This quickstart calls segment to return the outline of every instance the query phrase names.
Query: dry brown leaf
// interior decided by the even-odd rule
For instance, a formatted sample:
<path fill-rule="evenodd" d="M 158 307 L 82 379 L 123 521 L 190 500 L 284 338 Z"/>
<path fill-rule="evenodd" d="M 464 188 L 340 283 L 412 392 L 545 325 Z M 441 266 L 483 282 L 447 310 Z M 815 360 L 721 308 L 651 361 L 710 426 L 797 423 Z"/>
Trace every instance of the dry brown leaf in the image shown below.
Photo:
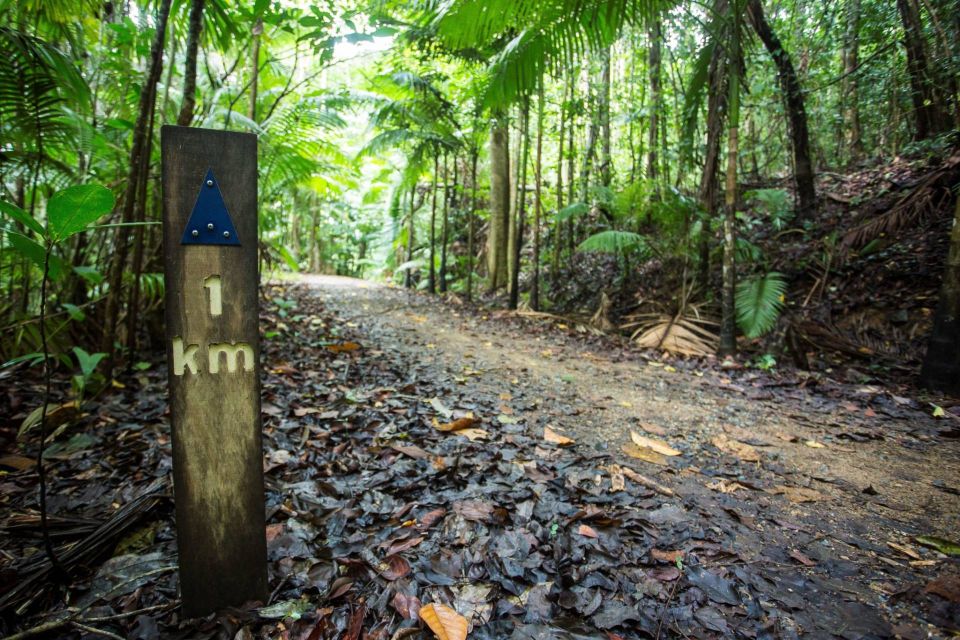
<path fill-rule="evenodd" d="M 457 431 L 468 428 L 479 422 L 479 420 L 471 414 L 468 415 L 453 421 L 446 423 L 440 423 L 434 417 L 433 421 L 433 425 L 438 431 L 447 432 Z"/>
<path fill-rule="evenodd" d="M 908 546 L 899 544 L 888 540 L 887 545 L 891 548 L 902 553 L 907 556 L 915 560 L 922 560 L 922 559 L 918 552 L 912 548 Z"/>
<path fill-rule="evenodd" d="M 361 345 L 355 342 L 343 342 L 345 343 L 327 345 L 327 349 L 335 353 L 350 352 L 359 350 L 361 347 Z"/>
<path fill-rule="evenodd" d="M 631 442 L 623 445 L 622 450 L 628 455 L 634 458 L 658 465 L 667 465 L 666 457 L 648 448 L 639 446 Z"/>
<path fill-rule="evenodd" d="M 814 502 L 818 501 L 824 498 L 823 494 L 808 488 L 783 485 L 776 485 L 770 492 L 776 494 L 782 494 L 791 502 L 795 503 Z"/>
<path fill-rule="evenodd" d="M 707 484 L 707 488 L 725 494 L 735 493 L 737 490 L 746 489 L 743 485 L 735 482 L 728 482 L 722 479 L 719 479 Z"/>
<path fill-rule="evenodd" d="M 472 441 L 483 440 L 488 438 L 489 434 L 487 430 L 476 428 L 467 428 L 463 429 L 456 430 L 456 435 L 460 435 L 466 437 Z"/>
<path fill-rule="evenodd" d="M 649 433 L 660 436 L 666 436 L 668 432 L 664 428 L 654 424 L 648 423 L 639 423 L 640 428 Z"/>
<path fill-rule="evenodd" d="M 21 471 L 29 469 L 33 467 L 35 463 L 35 460 L 18 454 L 11 454 L 0 457 L 0 468 L 8 468 L 17 471 Z"/>
<path fill-rule="evenodd" d="M 465 640 L 467 636 L 468 623 L 466 619 L 447 605 L 431 603 L 420 608 L 419 616 L 433 632 L 438 640 Z"/>
<path fill-rule="evenodd" d="M 558 433 L 548 426 L 544 428 L 543 437 L 545 441 L 561 446 L 565 446 L 575 444 L 574 440 Z"/>
<path fill-rule="evenodd" d="M 589 526 L 585 524 L 581 524 L 578 529 L 578 533 L 583 536 L 596 539 L 600 537 L 596 530 Z"/>
<path fill-rule="evenodd" d="M 651 557 L 654 561 L 667 563 L 671 564 L 675 564 L 678 558 L 683 559 L 683 551 L 679 550 L 664 550 L 653 548 L 650 551 Z"/>
<path fill-rule="evenodd" d="M 663 495 L 672 497 L 676 495 L 673 490 L 625 466 L 621 468 L 624 475 L 640 485 L 655 491 Z"/>
<path fill-rule="evenodd" d="M 645 447 L 651 449 L 656 452 L 666 456 L 677 456 L 682 455 L 680 451 L 673 448 L 664 441 L 644 436 L 632 431 L 631 436 L 633 443 L 640 447 Z"/>
<path fill-rule="evenodd" d="M 807 446 L 811 448 L 815 448 L 819 449 L 821 448 L 825 448 L 825 445 L 815 440 L 807 440 L 803 443 Z"/>
<path fill-rule="evenodd" d="M 724 433 L 712 438 L 711 443 L 720 450 L 736 457 L 745 462 L 759 462 L 761 458 L 759 451 L 751 445 L 729 438 Z"/>

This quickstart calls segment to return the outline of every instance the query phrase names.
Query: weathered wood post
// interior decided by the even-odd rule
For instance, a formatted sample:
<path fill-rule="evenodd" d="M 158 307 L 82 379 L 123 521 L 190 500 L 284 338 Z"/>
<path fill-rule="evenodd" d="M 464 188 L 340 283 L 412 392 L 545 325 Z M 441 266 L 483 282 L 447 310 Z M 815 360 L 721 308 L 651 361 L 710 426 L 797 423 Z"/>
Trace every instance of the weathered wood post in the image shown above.
<path fill-rule="evenodd" d="M 185 616 L 204 615 L 219 608 L 252 600 L 266 600 L 267 588 L 259 376 L 257 225 L 257 143 L 255 135 L 166 125 L 161 132 L 166 319 L 175 493 L 182 608 Z"/>

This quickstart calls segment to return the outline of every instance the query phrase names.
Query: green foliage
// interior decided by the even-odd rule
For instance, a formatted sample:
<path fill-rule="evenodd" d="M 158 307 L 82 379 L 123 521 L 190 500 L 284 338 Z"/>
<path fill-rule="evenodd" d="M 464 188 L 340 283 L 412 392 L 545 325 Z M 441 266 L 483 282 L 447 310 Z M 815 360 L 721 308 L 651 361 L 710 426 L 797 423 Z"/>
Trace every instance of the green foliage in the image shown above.
<path fill-rule="evenodd" d="M 47 204 L 48 234 L 52 243 L 60 242 L 81 231 L 111 210 L 115 203 L 113 193 L 99 185 L 89 184 L 69 187 L 54 194 Z"/>
<path fill-rule="evenodd" d="M 102 382 L 104 378 L 96 373 L 97 365 L 108 355 L 105 353 L 95 353 L 91 354 L 80 347 L 73 347 L 73 351 L 80 369 L 80 373 L 73 376 L 72 381 L 73 390 L 78 399 L 82 398 L 93 382 Z"/>
<path fill-rule="evenodd" d="M 768 332 L 775 326 L 783 306 L 787 284 L 782 275 L 776 272 L 770 272 L 765 275 L 744 279 L 737 284 L 736 293 L 736 310 L 738 326 L 748 338 L 757 338 Z"/>
<path fill-rule="evenodd" d="M 647 239 L 643 236 L 633 232 L 613 230 L 605 230 L 590 236 L 578 245 L 578 250 L 588 252 L 597 252 L 619 254 L 635 251 L 642 253 L 648 252 Z"/>
<path fill-rule="evenodd" d="M 760 211 L 766 214 L 774 228 L 779 231 L 784 229 L 793 217 L 789 193 L 783 189 L 769 188 L 749 191 L 744 194 L 744 199 L 754 201 Z"/>
<path fill-rule="evenodd" d="M 579 202 L 567 206 L 560 210 L 556 216 L 556 220 L 561 221 L 565 221 L 582 216 L 590 212 L 590 206 L 585 203 Z"/>

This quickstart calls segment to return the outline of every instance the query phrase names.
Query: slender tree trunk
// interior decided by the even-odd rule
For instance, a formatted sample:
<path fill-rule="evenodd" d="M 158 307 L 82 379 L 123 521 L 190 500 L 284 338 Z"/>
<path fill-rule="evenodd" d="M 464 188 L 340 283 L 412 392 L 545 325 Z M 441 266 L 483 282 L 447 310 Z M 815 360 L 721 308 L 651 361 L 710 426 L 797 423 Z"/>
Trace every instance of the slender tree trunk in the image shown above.
<path fill-rule="evenodd" d="M 143 273 L 145 246 L 145 230 L 143 226 L 139 226 L 134 229 L 134 250 L 132 270 L 131 294 L 127 310 L 126 343 L 127 354 L 133 354 L 137 351 L 138 328 L 140 313 L 140 300 L 141 290 L 140 283 Z M 142 224 L 146 219 L 147 196 L 155 119 L 156 99 L 151 101 L 151 111 L 148 131 L 145 143 L 145 149 L 142 156 L 137 199 L 134 214 L 134 221 Z"/>
<path fill-rule="evenodd" d="M 859 36 L 861 5 L 861 0 L 847 0 L 846 31 L 842 56 L 844 77 L 841 89 L 843 109 L 844 145 L 847 151 L 848 165 L 855 165 L 862 157 L 864 153 L 860 121 L 858 81 L 855 73 L 859 63 Z"/>
<path fill-rule="evenodd" d="M 943 278 L 933 330 L 921 374 L 921 382 L 925 387 L 953 394 L 960 394 L 960 197 L 956 203 L 949 252 Z"/>
<path fill-rule="evenodd" d="M 467 300 L 472 300 L 473 288 L 473 279 L 475 252 L 475 226 L 477 203 L 477 167 L 478 163 L 479 149 L 474 147 L 471 152 L 471 200 L 468 215 L 467 277 L 466 286 L 466 294 Z"/>
<path fill-rule="evenodd" d="M 542 153 L 544 110 L 544 94 L 543 81 L 541 77 L 538 94 L 537 135 L 536 144 L 535 173 L 535 209 L 533 229 L 533 254 L 532 258 L 533 270 L 530 299 L 531 310 L 540 311 L 539 299 L 540 295 L 539 287 L 540 281 L 540 230 L 542 210 Z M 608 59 L 608 79 L 609 77 L 609 57 Z"/>
<path fill-rule="evenodd" d="M 184 73 L 183 96 L 181 107 L 176 123 L 181 126 L 190 126 L 194 114 L 196 95 L 196 81 L 197 57 L 202 26 L 202 18 L 205 0 L 193 0 L 190 13 L 186 54 L 184 66 Z"/>
<path fill-rule="evenodd" d="M 567 154 L 567 204 L 572 205 L 575 201 L 575 175 L 576 159 L 575 134 L 577 127 L 577 115 L 572 105 L 576 92 L 576 76 L 571 69 L 570 76 L 570 89 L 571 111 L 569 117 Z M 566 234 L 568 253 L 572 257 L 575 247 L 574 224 L 573 217 L 566 220 Z"/>
<path fill-rule="evenodd" d="M 922 140 L 936 135 L 949 128 L 949 119 L 943 114 L 943 107 L 928 61 L 919 8 L 915 0 L 896 0 L 904 30 L 908 72 L 910 79 L 912 99 L 916 124 L 915 139 Z"/>
<path fill-rule="evenodd" d="M 602 55 L 600 86 L 598 101 L 601 148 L 599 173 L 602 186 L 610 187 L 613 172 L 611 150 L 610 103 L 611 95 L 611 48 L 607 46 Z"/>
<path fill-rule="evenodd" d="M 437 200 L 439 188 L 439 154 L 435 153 L 434 158 L 434 162 L 432 198 L 429 233 L 429 260 L 428 283 L 428 290 L 430 294 L 436 294 L 436 275 L 435 254 L 436 238 L 435 229 L 437 206 Z"/>
<path fill-rule="evenodd" d="M 521 254 L 523 241 L 526 207 L 526 190 L 527 168 L 529 152 L 529 98 L 524 98 L 521 107 L 521 120 L 520 143 L 521 147 L 520 162 L 520 174 L 519 181 L 515 239 L 514 248 L 514 256 L 511 274 L 511 282 L 508 308 L 514 310 L 518 308 L 519 298 L 519 276 L 521 268 Z"/>
<path fill-rule="evenodd" d="M 415 205 L 416 193 L 416 182 L 411 186 L 410 201 L 410 208 L 408 220 L 407 251 L 406 262 L 408 263 L 408 267 L 405 272 L 404 284 L 406 288 L 411 288 L 414 286 L 413 281 L 413 270 L 410 264 L 413 260 L 414 250 L 415 218 L 416 204 Z"/>
<path fill-rule="evenodd" d="M 732 21 L 727 79 L 729 95 L 727 164 L 724 220 L 723 224 L 724 246 L 722 272 L 722 312 L 718 353 L 721 356 L 734 355 L 737 351 L 735 312 L 736 262 L 735 210 L 737 199 L 738 134 L 740 98 L 739 94 L 740 74 L 740 28 L 739 23 L 742 0 L 733 0 L 731 4 L 732 14 Z"/>
<path fill-rule="evenodd" d="M 310 273 L 319 273 L 320 269 L 318 236 L 319 234 L 319 208 L 318 203 L 314 200 L 311 213 L 311 219 L 310 242 L 311 249 L 310 258 Z"/>
<path fill-rule="evenodd" d="M 582 160 L 580 177 L 581 201 L 590 204 L 590 188 L 592 180 L 593 162 L 596 151 L 597 139 L 599 135 L 600 113 L 596 91 L 596 83 L 592 78 L 589 82 L 590 87 L 589 114 L 589 124 L 587 132 L 587 137 Z"/>
<path fill-rule="evenodd" d="M 452 187 L 448 185 L 448 167 L 446 154 L 444 154 L 443 168 L 444 200 L 442 225 L 441 236 L 441 256 L 439 272 L 439 291 L 444 294 L 447 290 L 447 255 L 448 233 L 448 221 L 450 213 L 450 202 L 456 189 L 456 184 L 458 179 L 457 166 L 457 158 L 454 154 L 453 163 L 453 183 Z"/>
<path fill-rule="evenodd" d="M 659 113 L 661 109 L 661 99 L 662 25 L 661 17 L 657 15 L 649 30 L 649 42 L 648 65 L 650 92 L 650 110 L 648 130 L 646 178 L 654 185 L 655 193 L 659 191 L 658 135 L 659 131 Z"/>
<path fill-rule="evenodd" d="M 491 129 L 490 147 L 489 151 L 490 159 L 491 188 L 490 207 L 490 228 L 487 240 L 487 252 L 489 283 L 489 288 L 491 292 L 507 285 L 507 251 L 510 204 L 509 135 L 505 117 L 502 113 L 497 115 Z"/>
<path fill-rule="evenodd" d="M 709 278 L 710 256 L 711 222 L 717 217 L 718 193 L 718 174 L 720 163 L 724 116 L 726 109 L 724 50 L 718 45 L 712 54 L 708 70 L 707 142 L 699 193 L 699 198 L 703 209 L 706 213 L 699 239 L 699 258 L 697 279 L 700 286 L 706 288 Z M 726 0 L 719 0 L 715 5 L 715 11 L 722 14 L 726 9 Z"/>
<path fill-rule="evenodd" d="M 164 46 L 168 19 L 172 0 L 161 0 L 158 12 L 156 32 L 152 43 L 149 68 L 140 96 L 137 119 L 134 126 L 129 163 L 130 167 L 125 188 L 121 212 L 121 222 L 132 223 L 143 164 L 142 158 L 145 151 L 156 94 L 156 88 L 162 72 Z M 130 227 L 122 226 L 117 229 L 114 244 L 115 252 L 110 271 L 109 286 L 105 308 L 104 334 L 101 338 L 101 351 L 109 353 L 106 369 L 111 373 L 116 362 L 116 356 L 113 346 L 122 306 L 123 277 L 126 267 L 130 237 Z"/>
<path fill-rule="evenodd" d="M 794 178 L 797 195 L 797 216 L 799 221 L 808 220 L 816 210 L 816 198 L 813 166 L 810 154 L 809 134 L 803 94 L 792 60 L 779 39 L 766 20 L 760 0 L 748 0 L 748 12 L 753 28 L 769 53 L 776 66 L 786 108 L 793 152 L 794 168 Z"/>
<path fill-rule="evenodd" d="M 252 121 L 256 122 L 258 92 L 259 72 L 259 65 L 261 36 L 264 28 L 262 20 L 258 19 L 252 30 L 251 65 L 251 76 L 248 111 L 248 118 Z"/>
<path fill-rule="evenodd" d="M 562 244 L 562 222 L 558 217 L 564 206 L 563 192 L 564 188 L 563 171 L 564 148 L 567 120 L 566 98 L 567 88 L 565 83 L 563 87 L 560 103 L 560 121 L 556 172 L 557 176 L 557 204 L 556 211 L 558 216 L 554 224 L 554 247 L 551 271 L 552 284 L 555 288 L 559 278 Z"/>

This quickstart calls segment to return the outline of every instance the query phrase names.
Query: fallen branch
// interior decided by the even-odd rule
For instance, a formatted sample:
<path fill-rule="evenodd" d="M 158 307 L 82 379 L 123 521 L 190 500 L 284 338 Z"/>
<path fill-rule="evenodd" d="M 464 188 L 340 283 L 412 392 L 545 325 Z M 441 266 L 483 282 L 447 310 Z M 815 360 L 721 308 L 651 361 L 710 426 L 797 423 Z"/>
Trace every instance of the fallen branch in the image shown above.
<path fill-rule="evenodd" d="M 624 475 L 633 481 L 664 496 L 673 497 L 677 494 L 671 489 L 641 474 L 626 466 L 621 466 Z"/>

